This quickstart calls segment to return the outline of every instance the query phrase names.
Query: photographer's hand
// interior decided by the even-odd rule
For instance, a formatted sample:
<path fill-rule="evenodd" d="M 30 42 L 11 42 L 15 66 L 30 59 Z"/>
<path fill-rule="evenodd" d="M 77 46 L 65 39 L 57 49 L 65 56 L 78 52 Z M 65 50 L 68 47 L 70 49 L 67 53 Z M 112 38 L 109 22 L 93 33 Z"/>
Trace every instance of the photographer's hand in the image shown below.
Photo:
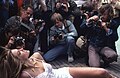
<path fill-rule="evenodd" d="M 88 23 L 91 19 L 92 20 L 96 21 L 99 20 L 99 17 L 96 15 L 95 15 L 91 17 L 86 20 Z"/>
<path fill-rule="evenodd" d="M 101 28 L 103 28 L 107 33 L 109 30 L 107 26 L 106 22 L 101 22 Z"/>
<path fill-rule="evenodd" d="M 63 4 L 61 5 L 65 8 L 62 9 L 66 12 L 68 12 L 68 8 L 67 4 Z"/>
<path fill-rule="evenodd" d="M 55 44 L 59 41 L 58 37 L 56 37 L 52 36 L 51 39 L 54 44 Z"/>
<path fill-rule="evenodd" d="M 36 36 L 36 33 L 33 29 L 30 33 L 31 36 Z"/>

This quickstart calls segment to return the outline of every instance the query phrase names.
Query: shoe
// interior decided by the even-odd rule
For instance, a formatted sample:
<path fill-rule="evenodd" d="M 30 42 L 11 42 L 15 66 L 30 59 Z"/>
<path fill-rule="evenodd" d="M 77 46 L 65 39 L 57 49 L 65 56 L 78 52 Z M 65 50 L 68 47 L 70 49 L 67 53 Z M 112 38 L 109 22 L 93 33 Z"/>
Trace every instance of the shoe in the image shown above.
<path fill-rule="evenodd" d="M 73 56 L 68 56 L 68 62 L 73 62 L 74 60 Z"/>
<path fill-rule="evenodd" d="M 110 67 L 110 63 L 106 62 L 105 62 L 99 67 L 106 68 Z"/>

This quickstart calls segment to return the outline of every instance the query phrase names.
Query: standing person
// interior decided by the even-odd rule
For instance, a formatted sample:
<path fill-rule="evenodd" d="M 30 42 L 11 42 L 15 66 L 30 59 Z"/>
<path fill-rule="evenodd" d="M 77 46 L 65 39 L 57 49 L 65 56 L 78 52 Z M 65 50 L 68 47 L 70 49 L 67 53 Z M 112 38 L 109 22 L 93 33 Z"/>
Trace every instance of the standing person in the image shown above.
<path fill-rule="evenodd" d="M 29 51 L 33 52 L 33 49 L 36 42 L 36 38 L 35 27 L 32 23 L 32 22 L 29 21 L 30 18 L 33 13 L 33 10 L 31 6 L 29 5 L 23 5 L 20 10 L 20 15 L 18 16 L 14 16 L 8 19 L 5 26 L 6 27 L 10 25 L 14 25 L 19 27 L 20 28 L 20 32 L 19 36 L 22 36 L 25 40 L 25 44 L 26 42 L 25 46 L 26 45 L 25 48 L 26 49 L 31 50 Z"/>
<path fill-rule="evenodd" d="M 77 37 L 77 32 L 74 26 L 70 21 L 66 20 L 64 20 L 62 16 L 60 16 L 62 15 L 58 13 L 54 13 L 51 18 L 51 20 L 55 23 L 54 26 L 51 27 L 50 30 L 49 40 L 50 44 L 52 47 L 50 50 L 45 53 L 43 57 L 44 57 L 44 58 L 48 63 L 48 61 L 52 61 L 60 55 L 64 54 L 68 54 L 68 62 L 72 62 L 74 59 L 73 60 L 73 55 L 75 44 L 75 37 Z"/>
<path fill-rule="evenodd" d="M 84 22 L 83 23 L 81 26 L 81 28 L 86 28 L 89 33 L 88 34 L 89 43 L 88 52 L 88 58 L 89 58 L 88 60 L 89 66 L 98 67 L 102 66 L 101 65 L 100 63 L 101 57 L 104 62 L 104 66 L 107 66 L 114 61 L 116 61 L 118 55 L 117 55 L 115 48 L 115 42 L 118 38 L 117 29 L 119 25 L 119 23 L 115 21 L 119 19 L 113 19 L 113 15 L 114 15 L 112 6 L 109 4 L 105 4 L 107 5 L 104 5 L 99 8 L 99 12 L 100 16 L 99 17 L 97 16 L 96 15 L 89 18 Z"/>
<path fill-rule="evenodd" d="M 18 12 L 17 7 L 17 0 L 0 0 L 0 28 L 3 28 L 4 27 L 7 20 L 8 19 L 12 16 L 15 15 L 17 15 L 17 10 Z"/>
<path fill-rule="evenodd" d="M 80 11 L 78 7 L 77 6 L 77 5 L 74 1 L 70 0 L 58 0 L 56 3 L 55 8 L 55 12 L 59 13 L 64 17 L 62 18 L 72 21 L 70 22 L 74 22 L 74 19 L 75 17 L 80 15 Z"/>
<path fill-rule="evenodd" d="M 13 16 L 18 15 L 18 7 L 17 0 L 8 0 L 10 1 L 9 6 L 9 18 Z"/>
<path fill-rule="evenodd" d="M 6 22 L 9 17 L 9 0 L 8 1 L 6 0 L 0 0 L 0 28 L 3 28 L 4 27 Z"/>
<path fill-rule="evenodd" d="M 53 69 L 51 65 L 47 63 L 46 64 L 40 54 L 36 52 L 37 53 L 35 53 L 29 58 L 28 59 L 29 55 L 29 51 L 22 49 L 17 49 L 9 50 L 11 49 L 1 48 L 0 46 L 0 68 L 3 68 L 0 71 L 1 75 L 0 73 L 0 78 L 116 78 L 114 77 L 110 74 L 109 75 L 108 71 L 102 68 L 98 68 L 82 67 L 65 67 L 57 69 Z"/>

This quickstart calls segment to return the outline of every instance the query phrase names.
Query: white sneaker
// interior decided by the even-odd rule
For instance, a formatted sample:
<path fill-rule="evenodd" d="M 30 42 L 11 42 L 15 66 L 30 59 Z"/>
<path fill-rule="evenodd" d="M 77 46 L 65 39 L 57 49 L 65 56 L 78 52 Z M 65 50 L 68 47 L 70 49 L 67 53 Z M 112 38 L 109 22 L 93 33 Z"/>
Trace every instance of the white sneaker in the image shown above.
<path fill-rule="evenodd" d="M 73 56 L 68 56 L 68 62 L 73 62 L 74 60 Z"/>

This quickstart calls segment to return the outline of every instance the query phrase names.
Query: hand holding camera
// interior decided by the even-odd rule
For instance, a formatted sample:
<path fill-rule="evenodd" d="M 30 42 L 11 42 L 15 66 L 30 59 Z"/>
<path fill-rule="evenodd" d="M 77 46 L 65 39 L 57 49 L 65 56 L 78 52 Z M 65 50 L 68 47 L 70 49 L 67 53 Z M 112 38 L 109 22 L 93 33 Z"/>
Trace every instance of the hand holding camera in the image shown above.
<path fill-rule="evenodd" d="M 96 15 L 93 16 L 87 19 L 87 22 L 90 22 L 92 20 L 96 21 L 99 20 L 99 17 Z"/>
<path fill-rule="evenodd" d="M 56 5 L 56 9 L 60 9 L 66 12 L 68 12 L 68 8 L 67 4 L 61 3 L 57 3 Z"/>
<path fill-rule="evenodd" d="M 60 32 L 59 34 L 55 34 L 54 37 L 55 40 L 59 40 L 63 39 L 63 36 Z"/>
<path fill-rule="evenodd" d="M 88 19 L 87 20 L 87 25 L 90 27 L 96 27 L 96 26 L 98 27 L 102 27 L 102 21 L 99 17 L 95 15 L 96 16 L 91 17 Z"/>
<path fill-rule="evenodd" d="M 15 48 L 24 48 L 25 46 L 25 39 L 22 37 L 16 37 L 14 41 L 14 44 Z"/>

